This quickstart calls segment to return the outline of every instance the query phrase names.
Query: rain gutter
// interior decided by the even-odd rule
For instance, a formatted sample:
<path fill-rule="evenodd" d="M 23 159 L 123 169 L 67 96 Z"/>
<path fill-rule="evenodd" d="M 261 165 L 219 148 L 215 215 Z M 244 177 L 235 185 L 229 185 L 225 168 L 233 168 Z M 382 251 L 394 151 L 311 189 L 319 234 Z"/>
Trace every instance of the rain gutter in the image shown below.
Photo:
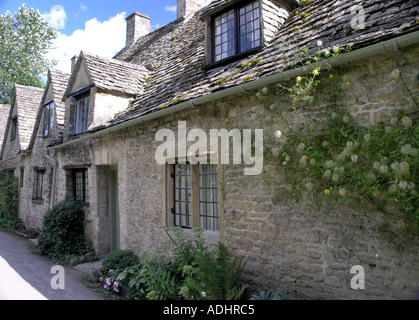
<path fill-rule="evenodd" d="M 233 95 L 253 90 L 296 77 L 312 70 L 317 67 L 336 66 L 375 56 L 375 55 L 398 51 L 402 49 L 419 43 L 419 31 L 414 32 L 359 49 L 340 55 L 309 65 L 282 72 L 239 85 L 231 87 L 215 92 L 160 110 L 132 119 L 116 125 L 79 138 L 74 139 L 59 145 L 47 148 L 47 150 L 58 150 L 91 139 L 97 138 L 115 132 L 149 121 L 175 113 L 210 102 L 215 101 Z"/>

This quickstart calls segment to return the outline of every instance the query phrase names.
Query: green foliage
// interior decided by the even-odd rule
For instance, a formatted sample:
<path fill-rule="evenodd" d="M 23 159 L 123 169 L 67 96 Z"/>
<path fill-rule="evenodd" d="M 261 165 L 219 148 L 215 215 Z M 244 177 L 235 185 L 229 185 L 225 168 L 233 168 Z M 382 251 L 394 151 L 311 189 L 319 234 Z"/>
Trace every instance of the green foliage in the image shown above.
<path fill-rule="evenodd" d="M 184 266 L 191 264 L 194 259 L 193 253 L 189 247 L 186 239 L 184 236 L 184 230 L 180 227 L 172 227 L 173 234 L 173 238 L 167 231 L 166 233 L 175 246 L 172 252 L 174 256 L 174 262 L 178 265 L 180 270 L 182 270 Z"/>
<path fill-rule="evenodd" d="M 251 296 L 250 300 L 286 300 L 281 296 L 285 292 L 277 290 L 276 291 L 270 290 L 266 292 L 265 291 L 261 291 L 256 295 L 257 294 Z"/>
<path fill-rule="evenodd" d="M 139 262 L 139 263 L 133 266 L 120 270 L 115 271 L 116 275 L 116 279 L 120 285 L 127 299 L 138 299 L 142 300 L 146 299 L 145 283 L 146 281 L 141 273 L 143 268 L 143 264 Z M 105 285 L 107 285 L 106 280 L 107 277 L 105 277 Z"/>
<path fill-rule="evenodd" d="M 0 103 L 4 103 L 11 104 L 11 100 L 13 89 L 15 83 L 23 85 L 40 87 L 44 86 L 39 77 L 49 69 L 53 64 L 45 58 L 46 53 L 51 49 L 52 41 L 57 37 L 54 28 L 49 27 L 47 22 L 43 18 L 38 10 L 27 8 L 23 4 L 15 14 L 7 12 L 0 16 Z"/>
<path fill-rule="evenodd" d="M 227 247 L 219 242 L 218 248 L 209 249 L 205 244 L 202 228 L 193 228 L 195 239 L 191 249 L 188 245 L 181 228 L 176 227 L 171 230 L 174 231 L 174 237 L 169 236 L 175 244 L 174 252 L 175 260 L 178 265 L 184 279 L 180 294 L 186 299 L 195 299 L 199 300 L 203 299 L 216 300 L 236 300 L 240 298 L 247 286 L 240 283 L 243 267 L 242 261 L 238 259 L 232 259 Z"/>
<path fill-rule="evenodd" d="M 323 67 L 318 63 L 326 59 L 332 58 L 352 50 L 352 46 L 351 45 L 345 48 L 341 48 L 335 47 L 331 50 L 325 49 L 318 50 L 316 56 L 312 57 L 310 55 L 310 48 L 308 47 L 301 49 L 298 51 L 294 52 L 294 60 L 291 64 L 295 67 L 302 64 L 303 75 L 297 77 L 295 83 L 290 88 L 286 87 L 283 87 L 289 94 L 292 100 L 294 111 L 301 105 L 305 106 L 310 104 L 315 100 L 316 91 L 321 84 L 320 77 L 320 72 L 322 68 L 330 68 L 330 65 L 326 64 Z M 322 98 L 330 99 L 329 92 L 333 92 L 333 100 L 337 91 L 341 92 L 338 86 L 334 86 L 333 90 L 329 90 L 323 93 L 326 97 Z M 328 84 L 331 85 L 335 85 L 335 81 Z M 318 45 L 322 46 L 321 41 Z"/>
<path fill-rule="evenodd" d="M 342 54 L 351 50 L 351 46 L 344 48 L 323 49 L 321 41 L 316 44 L 322 48 L 312 58 L 308 47 L 294 54 L 296 62 L 293 67 L 301 66 L 302 73 L 290 87 L 281 86 L 291 99 L 293 107 L 290 113 L 278 110 L 276 97 L 272 95 L 267 98 L 267 103 L 271 104 L 272 119 L 287 125 L 288 129 L 277 130 L 266 147 L 265 158 L 271 165 L 263 174 L 266 183 L 270 184 L 272 177 L 279 174 L 284 177 L 284 182 L 278 186 L 278 193 L 283 200 L 303 201 L 307 208 L 332 210 L 345 205 L 358 210 L 369 212 L 381 212 L 388 221 L 381 229 L 383 235 L 400 250 L 404 247 L 401 239 L 404 234 L 419 232 L 418 166 L 419 130 L 417 123 L 417 111 L 409 117 L 402 111 L 394 110 L 393 117 L 390 121 L 363 126 L 355 122 L 351 116 L 339 102 L 343 100 L 346 90 L 352 86 L 349 76 L 345 74 L 343 68 L 332 70 L 341 73 L 337 78 L 331 71 L 327 77 L 320 77 L 321 67 L 331 68 L 330 64 L 321 60 Z M 294 123 L 291 113 L 299 109 L 309 112 L 311 107 L 317 107 L 322 105 L 322 113 L 318 112 L 309 120 L 302 123 Z M 415 98 L 404 79 L 400 70 L 396 68 L 391 75 L 393 79 L 401 81 L 409 99 L 419 109 Z M 399 101 L 402 108 L 403 101 Z M 398 238 L 393 238 L 396 233 Z"/>
<path fill-rule="evenodd" d="M 182 287 L 180 293 L 185 299 L 206 300 L 239 300 L 242 296 L 247 285 L 241 284 L 241 277 L 243 269 L 242 260 L 232 258 L 227 246 L 220 242 L 217 249 L 210 252 L 205 251 L 198 255 L 199 263 L 196 267 L 189 265 L 184 267 L 183 272 L 186 276 Z"/>
<path fill-rule="evenodd" d="M 17 179 L 13 176 L 4 171 L 0 171 L 0 226 L 12 229 L 22 224 L 21 220 L 18 217 L 18 186 Z"/>
<path fill-rule="evenodd" d="M 177 267 L 170 263 L 166 264 L 163 262 L 164 256 L 157 257 L 157 260 L 152 260 L 150 253 L 146 252 L 141 255 L 143 263 L 143 269 L 141 270 L 140 275 L 144 280 L 146 299 L 151 300 L 168 300 L 176 299 L 178 295 L 180 283 L 180 278 L 177 272 Z"/>
<path fill-rule="evenodd" d="M 119 270 L 136 265 L 139 261 L 138 257 L 130 250 L 117 250 L 112 252 L 105 257 L 102 263 L 102 271 L 105 275 L 111 270 Z"/>
<path fill-rule="evenodd" d="M 92 246 L 86 239 L 84 235 L 85 213 L 83 205 L 79 202 L 71 200 L 59 203 L 46 213 L 43 220 L 43 229 L 39 236 L 37 247 L 41 254 L 47 255 L 50 258 L 57 260 L 65 259 L 66 256 L 71 255 L 75 255 L 80 256 L 84 255 L 92 250 Z"/>
<path fill-rule="evenodd" d="M 128 299 L 144 299 L 151 300 L 174 299 L 213 299 L 231 300 L 240 299 L 247 286 L 242 284 L 240 280 L 243 268 L 242 260 L 232 258 L 227 247 L 222 244 L 215 248 L 209 249 L 205 244 L 203 236 L 203 229 L 199 228 L 193 229 L 195 239 L 192 246 L 189 245 L 181 228 L 175 227 L 172 235 L 167 233 L 175 245 L 173 251 L 174 261 L 165 262 L 165 256 L 161 255 L 153 260 L 151 252 L 143 252 L 140 256 L 140 262 L 133 266 L 117 271 L 109 271 L 103 280 L 105 289 L 119 293 L 123 292 Z"/>
<path fill-rule="evenodd" d="M 282 142 L 278 142 L 271 154 L 272 160 L 282 168 L 287 184 L 281 187 L 281 195 L 299 200 L 303 194 L 308 194 L 319 203 L 327 204 L 333 207 L 339 204 L 349 203 L 354 207 L 368 211 L 372 208 L 397 217 L 401 221 L 398 225 L 404 232 L 419 232 L 419 199 L 417 189 L 419 178 L 417 171 L 419 164 L 418 150 L 419 144 L 419 127 L 400 111 L 388 124 L 381 123 L 364 127 L 353 122 L 349 114 L 333 112 L 328 118 L 292 127 L 285 135 Z"/>
<path fill-rule="evenodd" d="M 141 262 L 133 266 L 126 268 L 119 272 L 116 278 L 118 282 L 119 287 L 123 289 L 125 294 L 128 299 L 166 300 L 172 300 L 177 298 L 181 283 L 181 279 L 177 265 L 172 264 L 171 262 L 167 263 L 164 262 L 164 256 L 160 256 L 153 260 L 150 252 L 143 252 L 140 257 Z M 105 280 L 105 286 L 109 287 L 109 281 Z"/>

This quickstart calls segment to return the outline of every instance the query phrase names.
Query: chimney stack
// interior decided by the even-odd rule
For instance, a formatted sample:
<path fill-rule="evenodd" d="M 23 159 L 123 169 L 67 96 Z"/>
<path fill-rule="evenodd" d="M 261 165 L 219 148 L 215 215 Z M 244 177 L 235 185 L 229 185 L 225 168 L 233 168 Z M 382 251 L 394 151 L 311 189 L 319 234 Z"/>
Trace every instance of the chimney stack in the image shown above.
<path fill-rule="evenodd" d="M 76 64 L 78 57 L 79 56 L 75 55 L 71 58 L 71 74 L 74 70 L 74 68 Z"/>
<path fill-rule="evenodd" d="M 205 0 L 177 0 L 177 19 L 179 19 L 183 17 L 186 17 L 203 7 L 205 6 Z"/>
<path fill-rule="evenodd" d="M 147 35 L 150 31 L 150 22 L 151 18 L 144 14 L 137 12 L 133 12 L 127 19 L 126 47 L 130 46 L 134 43 L 141 37 Z"/>

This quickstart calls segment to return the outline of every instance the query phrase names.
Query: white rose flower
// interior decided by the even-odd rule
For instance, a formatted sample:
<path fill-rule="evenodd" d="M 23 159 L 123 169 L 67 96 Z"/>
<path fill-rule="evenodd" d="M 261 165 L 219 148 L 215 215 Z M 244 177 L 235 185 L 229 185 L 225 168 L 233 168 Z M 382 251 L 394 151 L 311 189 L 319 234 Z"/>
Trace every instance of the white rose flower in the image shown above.
<path fill-rule="evenodd" d="M 358 156 L 355 154 L 351 156 L 351 159 L 353 163 L 357 163 L 358 159 Z"/>
<path fill-rule="evenodd" d="M 381 174 L 386 174 L 388 171 L 388 166 L 386 165 L 381 165 L 379 170 Z"/>
<path fill-rule="evenodd" d="M 402 118 L 402 125 L 406 127 L 411 127 L 412 125 L 412 120 L 408 117 L 406 116 Z"/>
<path fill-rule="evenodd" d="M 404 190 L 408 188 L 408 183 L 405 181 L 403 180 L 399 182 L 399 185 L 398 185 L 401 190 Z"/>

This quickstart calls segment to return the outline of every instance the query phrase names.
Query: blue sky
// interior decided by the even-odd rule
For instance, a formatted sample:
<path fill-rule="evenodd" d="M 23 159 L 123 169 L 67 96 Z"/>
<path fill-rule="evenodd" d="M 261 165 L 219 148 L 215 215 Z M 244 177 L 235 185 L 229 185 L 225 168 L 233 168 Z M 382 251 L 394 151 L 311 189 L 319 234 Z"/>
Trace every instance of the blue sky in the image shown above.
<path fill-rule="evenodd" d="M 175 20 L 176 16 L 176 6 L 177 0 L 118 0 L 114 1 L 102 0 L 25 0 L 0 0 L 0 14 L 9 11 L 13 13 L 24 3 L 28 7 L 38 9 L 47 21 L 58 29 L 58 37 L 54 43 L 54 49 L 50 53 L 48 57 L 57 61 L 57 68 L 69 73 L 71 57 L 83 50 L 110 58 L 125 46 L 126 30 L 126 17 L 136 10 L 151 17 L 151 31 Z"/>

